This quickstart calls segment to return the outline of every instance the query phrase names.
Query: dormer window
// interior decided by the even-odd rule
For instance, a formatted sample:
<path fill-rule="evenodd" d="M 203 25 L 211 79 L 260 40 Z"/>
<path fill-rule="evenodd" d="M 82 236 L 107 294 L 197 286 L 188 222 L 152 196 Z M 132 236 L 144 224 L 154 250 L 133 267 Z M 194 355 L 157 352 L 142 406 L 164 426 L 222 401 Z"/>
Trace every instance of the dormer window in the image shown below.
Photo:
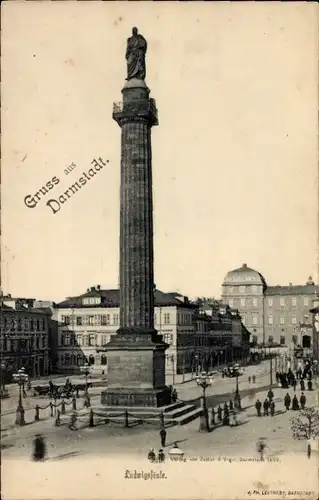
<path fill-rule="evenodd" d="M 97 296 L 99 297 L 87 297 L 83 298 L 83 302 L 82 300 L 83 305 L 97 305 L 101 303 L 101 297 Z"/>

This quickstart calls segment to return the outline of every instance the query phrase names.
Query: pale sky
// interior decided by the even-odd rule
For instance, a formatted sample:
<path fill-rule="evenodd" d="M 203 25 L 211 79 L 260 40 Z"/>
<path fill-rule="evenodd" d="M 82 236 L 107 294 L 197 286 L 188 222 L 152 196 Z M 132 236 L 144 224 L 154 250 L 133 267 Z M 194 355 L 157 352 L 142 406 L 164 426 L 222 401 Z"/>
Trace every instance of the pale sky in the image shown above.
<path fill-rule="evenodd" d="M 157 103 L 160 124 L 152 130 L 153 159 L 155 243 L 155 283 L 163 291 L 178 291 L 190 296 L 220 296 L 222 281 L 227 272 L 245 262 L 262 273 L 269 284 L 305 283 L 310 274 L 317 280 L 318 108 L 318 24 L 317 5 L 306 3 L 250 3 L 72 2 L 5 2 L 2 11 L 2 286 L 4 293 L 57 301 L 85 291 L 87 287 L 97 284 L 112 288 L 118 285 L 119 239 L 120 128 L 112 119 L 112 103 L 119 100 L 126 75 L 125 48 L 133 26 L 137 26 L 148 42 L 147 65 L 147 83 Z M 100 156 L 110 163 L 53 215 L 46 202 L 50 198 L 57 198 L 90 167 L 91 159 Z M 25 207 L 24 196 L 34 194 L 54 176 L 61 180 L 34 208 Z M 67 177 L 63 170 L 73 161 L 77 166 Z"/>

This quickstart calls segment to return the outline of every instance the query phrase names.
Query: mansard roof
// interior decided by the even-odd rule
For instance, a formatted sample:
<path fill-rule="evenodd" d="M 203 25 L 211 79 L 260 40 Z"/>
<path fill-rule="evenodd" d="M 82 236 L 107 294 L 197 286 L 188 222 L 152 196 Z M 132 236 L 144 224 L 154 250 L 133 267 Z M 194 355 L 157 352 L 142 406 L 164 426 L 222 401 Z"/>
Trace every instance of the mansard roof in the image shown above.
<path fill-rule="evenodd" d="M 107 290 L 97 289 L 91 289 L 83 294 L 74 297 L 70 297 L 56 305 L 57 308 L 84 308 L 89 306 L 83 305 L 83 299 L 89 297 L 101 297 L 101 304 L 90 304 L 89 307 L 97 308 L 102 307 L 120 307 L 120 296 L 119 289 L 111 289 Z M 195 306 L 176 297 L 171 293 L 165 293 L 156 289 L 155 292 L 155 307 L 174 306 L 184 308 L 194 308 Z"/>
<path fill-rule="evenodd" d="M 268 286 L 265 292 L 265 295 L 270 296 L 274 296 L 278 295 L 282 296 L 291 295 L 289 296 L 308 295 L 314 295 L 316 292 L 316 285 L 309 285 L 297 285 L 279 286 L 281 285 L 273 286 Z"/>

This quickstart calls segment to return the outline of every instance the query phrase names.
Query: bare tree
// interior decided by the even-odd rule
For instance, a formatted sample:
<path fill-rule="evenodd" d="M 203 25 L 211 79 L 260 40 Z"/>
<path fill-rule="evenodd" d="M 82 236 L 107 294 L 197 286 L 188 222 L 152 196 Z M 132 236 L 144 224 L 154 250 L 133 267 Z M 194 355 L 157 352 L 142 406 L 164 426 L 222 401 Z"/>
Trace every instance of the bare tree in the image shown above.
<path fill-rule="evenodd" d="M 304 439 L 310 440 L 311 439 L 316 439 L 319 435 L 319 410 L 314 407 L 308 407 L 300 410 L 298 417 L 294 417 L 291 419 L 292 423 L 291 428 L 294 440 L 295 439 L 301 440 Z"/>

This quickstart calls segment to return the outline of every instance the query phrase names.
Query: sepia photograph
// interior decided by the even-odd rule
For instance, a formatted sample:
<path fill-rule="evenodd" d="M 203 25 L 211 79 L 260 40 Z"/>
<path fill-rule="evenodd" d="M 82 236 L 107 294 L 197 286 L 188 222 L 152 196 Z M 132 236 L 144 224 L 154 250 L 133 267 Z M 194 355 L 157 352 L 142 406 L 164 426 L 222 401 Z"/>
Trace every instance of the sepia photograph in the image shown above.
<path fill-rule="evenodd" d="M 319 377 L 318 88 L 318 6 L 309 2 L 6 2 L 2 8 L 1 263 L 0 314 L 1 387 L 1 496 L 5 500 L 211 499 L 318 499 L 319 419 L 318 397 Z"/>

